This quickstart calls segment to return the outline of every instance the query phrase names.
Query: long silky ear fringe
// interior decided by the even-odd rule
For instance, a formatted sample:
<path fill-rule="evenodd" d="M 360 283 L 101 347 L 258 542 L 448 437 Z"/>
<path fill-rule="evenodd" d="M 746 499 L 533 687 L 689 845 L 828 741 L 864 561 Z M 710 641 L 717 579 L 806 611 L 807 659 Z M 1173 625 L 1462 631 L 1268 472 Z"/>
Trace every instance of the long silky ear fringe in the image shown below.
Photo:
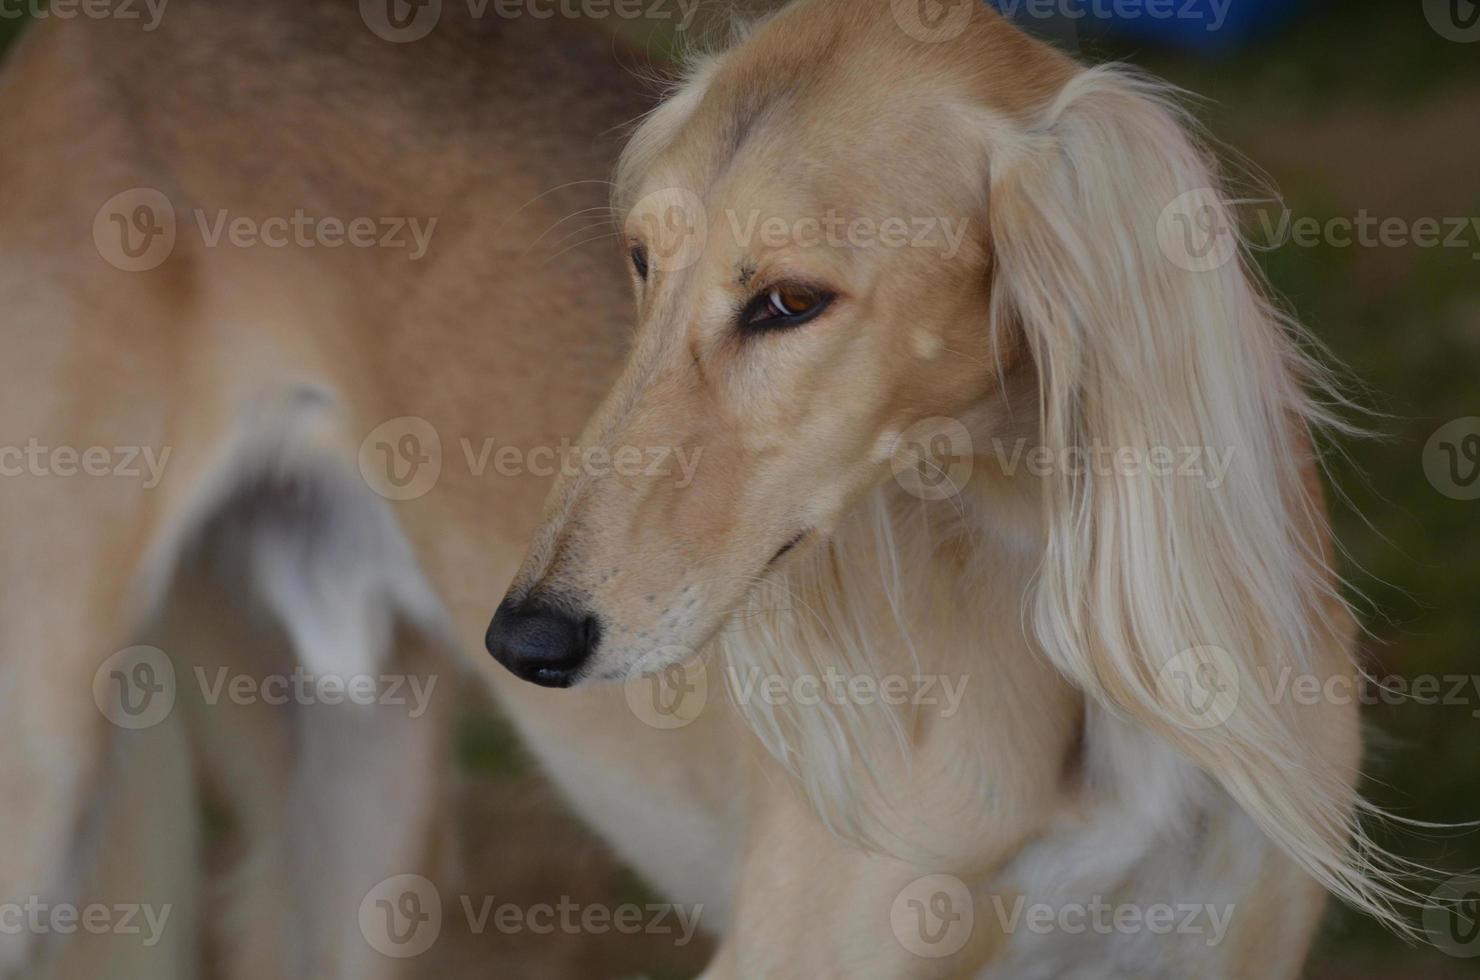
<path fill-rule="evenodd" d="M 1030 619 L 1044 651 L 1090 695 L 1155 731 L 1216 777 L 1273 840 L 1331 892 L 1408 936 L 1417 932 L 1399 909 L 1425 906 L 1431 900 L 1407 881 L 1430 872 L 1381 849 L 1362 828 L 1363 819 L 1386 816 L 1356 794 L 1355 760 L 1331 757 L 1338 734 L 1356 723 L 1331 705 L 1304 710 L 1273 696 L 1266 685 L 1284 670 L 1326 676 L 1355 670 L 1349 650 L 1353 624 L 1322 541 L 1324 521 L 1316 489 L 1305 484 L 1316 429 L 1346 430 L 1339 411 L 1347 402 L 1294 321 L 1276 308 L 1252 262 L 1209 154 L 1167 87 L 1115 65 L 1079 73 L 993 169 L 991 211 L 998 266 L 993 322 L 1020 322 L 1039 368 L 1043 440 L 1051 449 L 1205 447 L 1237 454 L 1221 488 L 1174 476 L 1064 473 L 1046 482 L 1045 509 L 1049 540 Z M 1220 725 L 1204 726 L 1169 676 L 1177 670 L 1211 665 L 1237 695 L 1237 705 Z M 1235 245 L 1225 261 L 1199 264 L 1168 252 L 1167 217 L 1180 209 Z"/>

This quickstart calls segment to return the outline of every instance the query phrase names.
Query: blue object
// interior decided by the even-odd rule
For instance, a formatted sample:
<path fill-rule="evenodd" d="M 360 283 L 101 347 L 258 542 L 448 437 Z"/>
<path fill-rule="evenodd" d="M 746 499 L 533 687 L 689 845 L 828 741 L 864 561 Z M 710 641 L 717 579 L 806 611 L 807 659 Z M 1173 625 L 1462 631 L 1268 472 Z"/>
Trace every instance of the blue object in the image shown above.
<path fill-rule="evenodd" d="M 986 0 L 1025 29 L 1038 33 L 1077 31 L 1081 33 L 1112 33 L 1118 36 L 1204 52 L 1224 52 L 1240 47 L 1252 38 L 1277 28 L 1301 10 L 1304 0 Z"/>

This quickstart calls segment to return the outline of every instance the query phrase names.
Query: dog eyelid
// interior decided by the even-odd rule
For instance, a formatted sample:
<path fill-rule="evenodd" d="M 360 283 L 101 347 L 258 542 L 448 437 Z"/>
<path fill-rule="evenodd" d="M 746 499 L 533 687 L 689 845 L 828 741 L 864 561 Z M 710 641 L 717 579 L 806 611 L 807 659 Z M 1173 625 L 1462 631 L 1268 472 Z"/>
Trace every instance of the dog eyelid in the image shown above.
<path fill-rule="evenodd" d="M 761 332 L 798 327 L 814 319 L 827 309 L 836 297 L 835 293 L 820 287 L 800 283 L 782 282 L 757 292 L 741 311 L 739 326 L 745 332 Z"/>

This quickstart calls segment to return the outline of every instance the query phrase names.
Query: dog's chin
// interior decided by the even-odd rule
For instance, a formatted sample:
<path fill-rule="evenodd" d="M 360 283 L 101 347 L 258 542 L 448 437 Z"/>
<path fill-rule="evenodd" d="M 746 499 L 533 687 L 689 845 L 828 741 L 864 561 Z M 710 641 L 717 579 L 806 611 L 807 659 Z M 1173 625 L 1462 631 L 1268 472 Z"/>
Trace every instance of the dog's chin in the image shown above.
<path fill-rule="evenodd" d="M 615 657 L 608 661 L 604 658 L 593 664 L 575 680 L 575 684 L 598 683 L 626 683 L 655 675 L 686 662 L 699 653 L 703 645 L 674 644 L 670 647 L 659 647 L 649 652 L 629 656 Z M 680 647 L 683 652 L 667 655 L 668 650 Z"/>
<path fill-rule="evenodd" d="M 667 639 L 649 647 L 598 653 L 575 680 L 575 684 L 602 683 L 627 683 L 660 674 L 700 656 L 715 641 L 729 616 L 725 616 L 702 631 Z"/>

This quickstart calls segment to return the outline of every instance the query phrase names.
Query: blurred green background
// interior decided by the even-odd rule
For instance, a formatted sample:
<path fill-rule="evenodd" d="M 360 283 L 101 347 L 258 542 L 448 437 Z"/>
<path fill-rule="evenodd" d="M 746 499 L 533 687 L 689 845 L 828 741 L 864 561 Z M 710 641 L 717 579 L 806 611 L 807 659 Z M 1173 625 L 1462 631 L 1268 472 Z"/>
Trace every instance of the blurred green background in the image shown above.
<path fill-rule="evenodd" d="M 1480 221 L 1470 224 L 1461 247 L 1345 247 L 1271 243 L 1263 222 L 1251 217 L 1249 230 L 1274 285 L 1361 385 L 1360 401 L 1382 415 L 1368 422 L 1376 437 L 1328 447 L 1334 482 L 1333 505 L 1354 595 L 1371 633 L 1364 650 L 1376 675 L 1480 678 L 1475 657 L 1480 640 L 1480 501 L 1450 500 L 1429 483 L 1422 464 L 1425 445 L 1439 425 L 1480 413 Z M 1344 217 L 1480 219 L 1480 44 L 1448 40 L 1429 25 L 1422 0 L 1335 0 L 1315 3 L 1277 32 L 1224 56 L 1190 55 L 1110 38 L 1082 38 L 1087 58 L 1130 60 L 1207 98 L 1197 109 L 1215 136 L 1268 175 L 1295 219 Z M 1370 796 L 1401 816 L 1453 823 L 1480 817 L 1480 695 L 1467 682 L 1461 704 L 1383 703 L 1365 709 L 1373 730 Z M 1308 975 L 1314 978 L 1433 980 L 1480 974 L 1480 958 L 1462 959 L 1407 945 L 1362 918 L 1334 908 Z M 464 725 L 462 748 L 470 822 L 497 819 L 512 786 L 555 806 L 522 759 L 513 735 L 497 719 L 478 713 Z M 1480 836 L 1455 832 L 1383 835 L 1404 856 L 1458 871 L 1480 867 Z M 642 885 L 593 846 L 580 853 L 595 892 L 641 901 Z M 572 826 L 540 827 L 520 848 L 526 855 L 547 847 L 570 850 Z M 578 962 L 653 970 L 647 955 L 608 950 L 583 953 Z M 672 953 L 655 976 L 690 976 L 704 954 L 695 949 Z M 24 18 L 0 18 L 0 49 L 24 28 Z M 430 969 L 451 976 L 467 953 L 452 950 Z M 1278 221 L 1278 204 L 1255 209 Z M 507 868 L 507 853 L 486 858 Z"/>

